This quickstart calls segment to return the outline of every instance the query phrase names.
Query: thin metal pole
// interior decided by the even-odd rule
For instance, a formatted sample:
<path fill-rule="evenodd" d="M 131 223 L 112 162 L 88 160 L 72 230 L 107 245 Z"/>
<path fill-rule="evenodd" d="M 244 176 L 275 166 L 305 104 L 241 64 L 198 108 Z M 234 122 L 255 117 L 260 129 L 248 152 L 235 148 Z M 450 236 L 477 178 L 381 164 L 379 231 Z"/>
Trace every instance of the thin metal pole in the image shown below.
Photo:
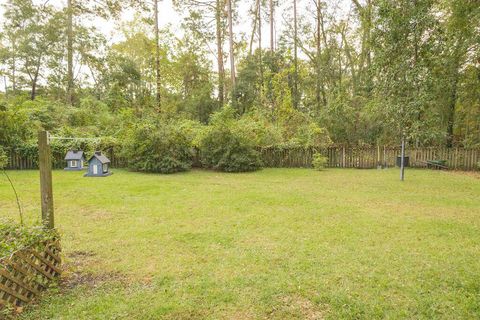
<path fill-rule="evenodd" d="M 405 165 L 404 161 L 405 157 L 405 137 L 406 136 L 402 135 L 401 156 L 401 160 L 400 175 L 400 180 L 403 181 L 404 181 L 405 175 Z"/>

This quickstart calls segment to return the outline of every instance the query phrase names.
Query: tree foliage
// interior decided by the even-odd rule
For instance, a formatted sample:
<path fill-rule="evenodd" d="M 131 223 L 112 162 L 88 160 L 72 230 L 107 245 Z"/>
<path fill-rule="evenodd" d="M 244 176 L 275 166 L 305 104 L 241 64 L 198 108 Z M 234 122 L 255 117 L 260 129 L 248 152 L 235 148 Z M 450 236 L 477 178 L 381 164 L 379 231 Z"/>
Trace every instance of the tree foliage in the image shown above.
<path fill-rule="evenodd" d="M 70 1 L 71 8 L 49 2 L 26 0 L 8 0 L 3 4 L 4 14 L 0 39 L 0 74 L 6 83 L 0 94 L 0 144 L 5 148 L 32 152 L 37 130 L 44 129 L 67 136 L 102 137 L 124 143 L 134 130 L 152 124 L 159 128 L 173 129 L 172 123 L 179 123 L 197 132 L 209 132 L 212 144 L 217 140 L 243 147 L 245 141 L 258 147 L 271 145 L 324 146 L 331 143 L 357 145 L 399 145 L 401 135 L 411 144 L 427 146 L 439 145 L 473 147 L 480 145 L 480 45 L 480 7 L 476 1 L 466 0 L 375 0 L 352 1 L 348 15 L 330 1 L 296 1 L 297 10 L 293 11 L 293 0 L 284 3 L 250 0 L 252 29 L 249 39 L 237 30 L 239 1 L 231 1 L 233 27 L 232 52 L 227 54 L 225 43 L 230 37 L 225 0 L 174 1 L 175 8 L 185 14 L 178 33 L 167 27 L 159 29 L 159 70 L 162 82 L 157 86 L 156 39 L 153 29 L 153 6 L 151 1 Z M 92 23 L 92 19 L 116 20 L 118 38 L 112 42 Z M 260 45 L 262 26 L 276 18 L 280 33 L 267 36 L 273 45 L 268 48 Z M 217 122 L 218 113 L 227 104 L 234 115 L 223 126 Z M 227 80 L 229 55 L 235 55 L 235 86 Z M 120 20 L 121 12 L 135 6 L 135 13 L 129 21 Z M 189 144 L 199 145 L 201 134 L 188 137 Z M 159 110 L 156 101 L 159 89 L 162 103 Z M 72 11 L 72 31 L 67 28 Z M 275 9 L 276 16 L 270 16 L 270 8 Z"/>
<path fill-rule="evenodd" d="M 124 151 L 124 155 L 128 160 L 129 167 L 135 170 L 148 172 L 171 173 L 185 171 L 191 169 L 193 158 L 191 142 L 186 135 L 176 123 L 153 123 L 140 126 L 134 129 L 129 138 Z"/>
<path fill-rule="evenodd" d="M 202 163 L 205 167 L 227 172 L 245 172 L 258 170 L 262 165 L 259 152 L 255 148 L 255 142 L 251 139 L 252 133 L 247 126 L 241 125 L 244 124 L 234 118 L 234 110 L 228 107 L 214 115 L 212 123 L 207 129 L 200 141 L 199 148 Z"/>

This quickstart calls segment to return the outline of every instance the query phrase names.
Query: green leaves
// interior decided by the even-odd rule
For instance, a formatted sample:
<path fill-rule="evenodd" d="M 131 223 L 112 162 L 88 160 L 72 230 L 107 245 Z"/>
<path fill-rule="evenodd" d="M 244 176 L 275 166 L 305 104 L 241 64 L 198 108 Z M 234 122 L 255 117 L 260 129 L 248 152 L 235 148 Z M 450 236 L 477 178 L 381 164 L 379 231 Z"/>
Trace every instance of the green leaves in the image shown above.
<path fill-rule="evenodd" d="M 193 160 L 191 141 L 185 132 L 182 131 L 178 123 L 173 122 L 167 123 L 148 123 L 134 129 L 126 144 L 124 155 L 128 161 L 129 167 L 135 170 L 146 172 L 171 173 L 185 171 L 191 168 Z"/>
<path fill-rule="evenodd" d="M 313 156 L 312 165 L 314 168 L 314 169 L 319 171 L 323 170 L 326 166 L 328 162 L 328 158 L 325 156 L 319 153 L 315 153 Z"/>
<path fill-rule="evenodd" d="M 199 150 L 202 163 L 205 167 L 227 172 L 245 172 L 258 170 L 262 165 L 259 152 L 255 148 L 255 142 L 251 137 L 251 132 L 248 126 L 245 126 L 245 122 L 240 122 L 234 118 L 234 112 L 232 108 L 227 107 L 213 116 L 212 123 L 206 130 L 206 132 L 200 142 Z"/>
<path fill-rule="evenodd" d="M 0 259 L 16 251 L 39 243 L 43 241 L 49 240 L 57 236 L 57 233 L 53 230 L 49 230 L 41 226 L 34 226 L 28 227 L 17 224 L 9 220 L 0 219 Z"/>
<path fill-rule="evenodd" d="M 0 146 L 0 169 L 2 169 L 6 167 L 8 163 L 8 160 L 6 152 L 3 147 Z"/>

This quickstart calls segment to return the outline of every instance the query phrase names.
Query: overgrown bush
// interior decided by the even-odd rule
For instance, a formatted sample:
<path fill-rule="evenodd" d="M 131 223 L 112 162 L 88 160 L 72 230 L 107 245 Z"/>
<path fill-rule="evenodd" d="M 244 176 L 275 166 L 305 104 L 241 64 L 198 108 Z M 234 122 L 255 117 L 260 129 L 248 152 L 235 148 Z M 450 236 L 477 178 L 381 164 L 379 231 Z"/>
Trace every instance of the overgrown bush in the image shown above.
<path fill-rule="evenodd" d="M 255 148 L 255 141 L 251 139 L 251 134 L 248 127 L 242 126 L 242 122 L 237 121 L 234 117 L 233 109 L 226 108 L 215 115 L 212 119 L 211 125 L 207 128 L 199 144 L 200 154 L 202 163 L 205 167 L 227 172 L 245 172 L 257 170 L 262 166 L 259 152 Z"/>
<path fill-rule="evenodd" d="M 328 158 L 325 156 L 319 153 L 315 153 L 313 156 L 312 165 L 314 169 L 319 170 L 323 170 L 326 166 L 328 162 Z"/>
<path fill-rule="evenodd" d="M 186 135 L 176 123 L 158 123 L 156 124 L 147 124 L 133 130 L 126 144 L 123 154 L 127 159 L 129 168 L 135 170 L 147 172 L 168 173 L 172 173 L 189 170 L 192 167 L 193 155 L 191 143 Z"/>
<path fill-rule="evenodd" d="M 31 226 L 29 227 L 17 224 L 9 220 L 0 219 L 0 258 L 7 256 L 16 251 L 56 237 L 57 235 L 54 230 L 48 230 L 41 226 Z"/>

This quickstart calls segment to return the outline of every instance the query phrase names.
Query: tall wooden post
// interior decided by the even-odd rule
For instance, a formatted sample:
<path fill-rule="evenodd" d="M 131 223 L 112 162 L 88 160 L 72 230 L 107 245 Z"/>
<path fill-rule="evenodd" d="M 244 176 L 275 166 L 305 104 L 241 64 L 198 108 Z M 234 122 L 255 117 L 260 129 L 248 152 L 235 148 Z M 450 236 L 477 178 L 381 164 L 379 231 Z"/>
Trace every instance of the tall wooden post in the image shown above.
<path fill-rule="evenodd" d="M 52 229 L 54 228 L 54 208 L 53 201 L 52 178 L 52 161 L 51 152 L 49 144 L 49 133 L 46 131 L 40 131 L 38 135 L 39 163 L 40 175 L 41 201 L 42 221 L 45 227 Z"/>

